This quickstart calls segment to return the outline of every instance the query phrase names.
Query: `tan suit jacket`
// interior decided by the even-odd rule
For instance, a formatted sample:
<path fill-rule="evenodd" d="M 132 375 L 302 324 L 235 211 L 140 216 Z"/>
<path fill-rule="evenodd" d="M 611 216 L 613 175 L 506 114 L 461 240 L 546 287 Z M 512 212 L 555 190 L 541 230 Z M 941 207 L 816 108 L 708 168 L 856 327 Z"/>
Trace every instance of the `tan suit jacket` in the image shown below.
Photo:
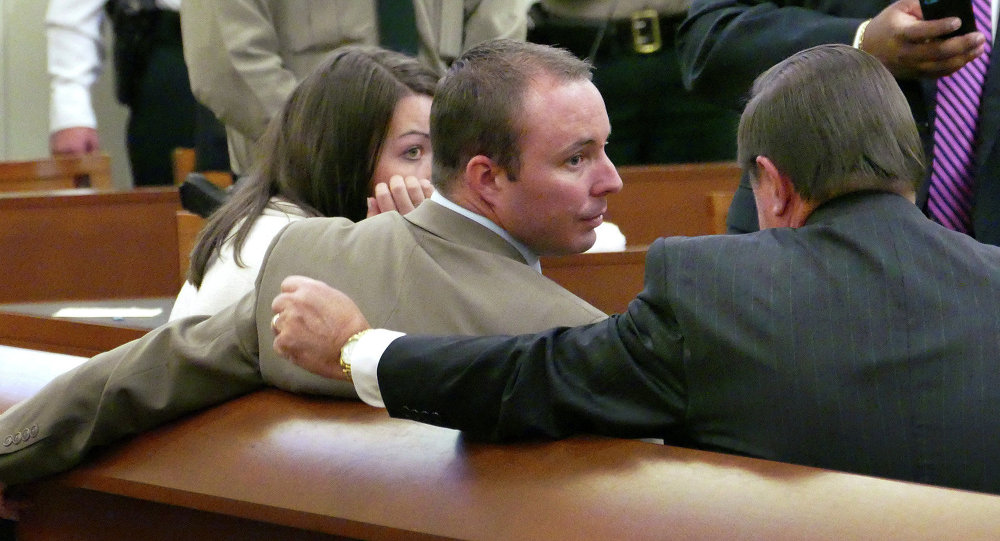
<path fill-rule="evenodd" d="M 278 112 L 297 84 L 333 49 L 348 44 L 378 44 L 375 0 L 184 0 L 181 11 L 185 58 L 194 95 L 220 118 L 227 127 L 232 165 L 236 172 L 245 173 L 252 160 L 251 145 L 263 132 L 269 119 Z M 528 0 L 413 0 L 420 47 L 419 58 L 442 75 L 451 61 L 467 48 L 493 38 L 524 39 L 526 35 Z"/>
<path fill-rule="evenodd" d="M 420 333 L 522 333 L 557 326 L 582 324 L 604 319 L 605 315 L 526 265 L 518 251 L 492 231 L 429 200 L 405 217 L 389 212 L 355 224 L 343 218 L 313 218 L 291 224 L 277 238 L 263 264 L 256 290 L 215 316 L 180 319 L 152 331 L 142 338 L 96 357 L 54 380 L 36 395 L 0 415 L 0 482 L 11 485 L 67 469 L 81 460 L 90 449 L 271 384 L 283 389 L 337 396 L 354 396 L 354 388 L 311 375 L 272 353 L 271 303 L 286 275 L 301 274 L 329 283 L 351 295 L 373 325 Z"/>

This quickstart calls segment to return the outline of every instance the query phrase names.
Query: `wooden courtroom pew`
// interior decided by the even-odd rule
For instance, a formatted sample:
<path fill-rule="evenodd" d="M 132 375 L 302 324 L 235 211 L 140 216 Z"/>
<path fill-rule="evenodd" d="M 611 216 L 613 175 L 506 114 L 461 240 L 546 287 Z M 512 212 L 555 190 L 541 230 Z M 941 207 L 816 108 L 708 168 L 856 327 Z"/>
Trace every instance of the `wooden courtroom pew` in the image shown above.
<path fill-rule="evenodd" d="M 608 197 L 607 220 L 619 226 L 626 238 L 630 250 L 623 253 L 585 254 L 542 258 L 543 273 L 564 287 L 607 313 L 619 313 L 625 310 L 628 302 L 642 290 L 646 247 L 658 237 L 679 235 L 690 236 L 724 233 L 727 204 L 739 182 L 741 169 L 733 162 L 624 166 L 617 168 L 624 184 L 622 191 Z"/>
<path fill-rule="evenodd" d="M 22 489 L 33 497 L 18 526 L 18 540 L 61 539 L 225 540 L 290 539 L 567 539 L 793 539 L 797 540 L 906 539 L 997 539 L 1000 534 L 1000 497 L 900 482 L 630 440 L 582 437 L 561 441 L 492 445 L 468 441 L 455 431 L 389 418 L 383 411 L 355 402 L 311 398 L 265 389 L 196 414 L 100 452 L 79 468 Z M 11 386 L 0 383 L 0 410 L 31 394 L 54 370 L 41 366 L 42 376 L 16 378 L 31 364 L 0 357 L 0 382 L 19 381 Z"/>
<path fill-rule="evenodd" d="M 621 192 L 608 197 L 607 220 L 619 226 L 625 236 L 629 246 L 641 246 L 651 244 L 657 237 L 678 235 L 689 236 L 712 234 L 717 231 L 710 210 L 705 205 L 709 193 L 715 191 L 734 191 L 739 183 L 740 169 L 736 164 L 731 162 L 633 166 L 624 166 L 617 168 L 624 184 Z"/>
<path fill-rule="evenodd" d="M 646 247 L 631 247 L 623 252 L 590 253 L 540 258 L 543 274 L 599 309 L 609 314 L 622 312 L 626 309 L 628 302 L 642 290 L 645 265 Z"/>
<path fill-rule="evenodd" d="M 194 172 L 197 160 L 195 149 L 183 147 L 177 147 L 172 153 L 172 159 L 173 179 L 175 186 L 180 186 L 187 178 L 190 173 Z M 233 185 L 233 179 L 232 174 L 226 171 L 200 171 L 209 181 L 221 188 L 225 188 Z"/>
<path fill-rule="evenodd" d="M 100 299 L 170 296 L 176 295 L 178 270 L 176 215 L 179 205 L 177 190 L 171 187 L 145 189 L 121 192 L 99 192 L 92 190 L 72 190 L 25 194 L 0 194 L 0 268 L 4 272 L 0 283 L 0 303 L 78 299 Z"/>
<path fill-rule="evenodd" d="M 0 304 L 0 345 L 11 346 L 64 354 L 91 357 L 140 337 L 153 328 L 166 322 L 173 302 L 173 297 L 119 299 L 96 301 L 69 301 L 50 303 L 32 303 Z M 58 309 L 67 307 L 84 308 L 123 308 L 160 309 L 159 314 L 147 317 L 125 317 L 121 316 L 76 318 L 54 317 Z"/>
<path fill-rule="evenodd" d="M 88 154 L 80 156 L 69 156 L 49 157 L 25 161 L 0 161 L 0 192 L 19 192 L 82 188 L 92 188 L 102 190 L 113 190 L 112 183 L 110 157 L 105 154 Z"/>

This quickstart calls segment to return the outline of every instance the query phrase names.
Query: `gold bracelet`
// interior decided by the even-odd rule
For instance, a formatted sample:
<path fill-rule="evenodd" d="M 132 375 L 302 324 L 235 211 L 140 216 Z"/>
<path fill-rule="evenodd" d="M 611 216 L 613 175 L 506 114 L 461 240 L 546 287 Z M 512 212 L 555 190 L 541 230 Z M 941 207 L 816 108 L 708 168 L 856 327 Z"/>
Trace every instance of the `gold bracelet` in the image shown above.
<path fill-rule="evenodd" d="M 343 372 L 348 381 L 352 381 L 351 363 L 347 359 L 347 357 L 349 350 L 361 337 L 372 329 L 366 329 L 352 335 L 345 343 L 341 350 L 341 354 L 339 362 Z"/>
<path fill-rule="evenodd" d="M 869 19 L 862 22 L 858 28 L 857 33 L 857 43 L 856 48 L 863 51 L 862 47 L 866 29 L 872 19 Z"/>

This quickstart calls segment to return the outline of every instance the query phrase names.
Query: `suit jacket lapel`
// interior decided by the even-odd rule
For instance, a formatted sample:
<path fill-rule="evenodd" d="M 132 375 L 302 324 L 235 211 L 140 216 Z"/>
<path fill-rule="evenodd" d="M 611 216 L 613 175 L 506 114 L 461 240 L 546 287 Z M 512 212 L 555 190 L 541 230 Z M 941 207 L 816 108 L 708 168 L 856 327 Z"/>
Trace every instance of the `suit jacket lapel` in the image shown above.
<path fill-rule="evenodd" d="M 403 217 L 415 226 L 443 239 L 468 247 L 477 249 L 504 256 L 522 263 L 526 263 L 519 251 L 502 237 L 485 227 L 467 218 L 432 201 L 424 201 L 421 205 Z"/>

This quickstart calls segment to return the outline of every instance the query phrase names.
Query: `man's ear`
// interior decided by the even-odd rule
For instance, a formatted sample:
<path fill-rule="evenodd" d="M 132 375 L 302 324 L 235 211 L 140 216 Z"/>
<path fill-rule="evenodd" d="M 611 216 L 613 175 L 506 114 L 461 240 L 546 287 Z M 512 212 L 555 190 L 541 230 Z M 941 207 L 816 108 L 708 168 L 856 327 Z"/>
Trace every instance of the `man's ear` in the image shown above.
<path fill-rule="evenodd" d="M 491 204 L 496 204 L 502 188 L 502 183 L 500 178 L 503 174 L 503 170 L 491 159 L 483 155 L 476 155 L 467 162 L 465 173 L 466 182 L 471 190 L 483 200 Z"/>
<path fill-rule="evenodd" d="M 778 170 L 774 163 L 766 156 L 758 156 L 756 160 L 758 189 L 763 190 L 762 194 L 767 206 L 764 211 L 776 218 L 786 217 L 791 209 L 792 197 L 795 193 L 790 178 Z"/>

